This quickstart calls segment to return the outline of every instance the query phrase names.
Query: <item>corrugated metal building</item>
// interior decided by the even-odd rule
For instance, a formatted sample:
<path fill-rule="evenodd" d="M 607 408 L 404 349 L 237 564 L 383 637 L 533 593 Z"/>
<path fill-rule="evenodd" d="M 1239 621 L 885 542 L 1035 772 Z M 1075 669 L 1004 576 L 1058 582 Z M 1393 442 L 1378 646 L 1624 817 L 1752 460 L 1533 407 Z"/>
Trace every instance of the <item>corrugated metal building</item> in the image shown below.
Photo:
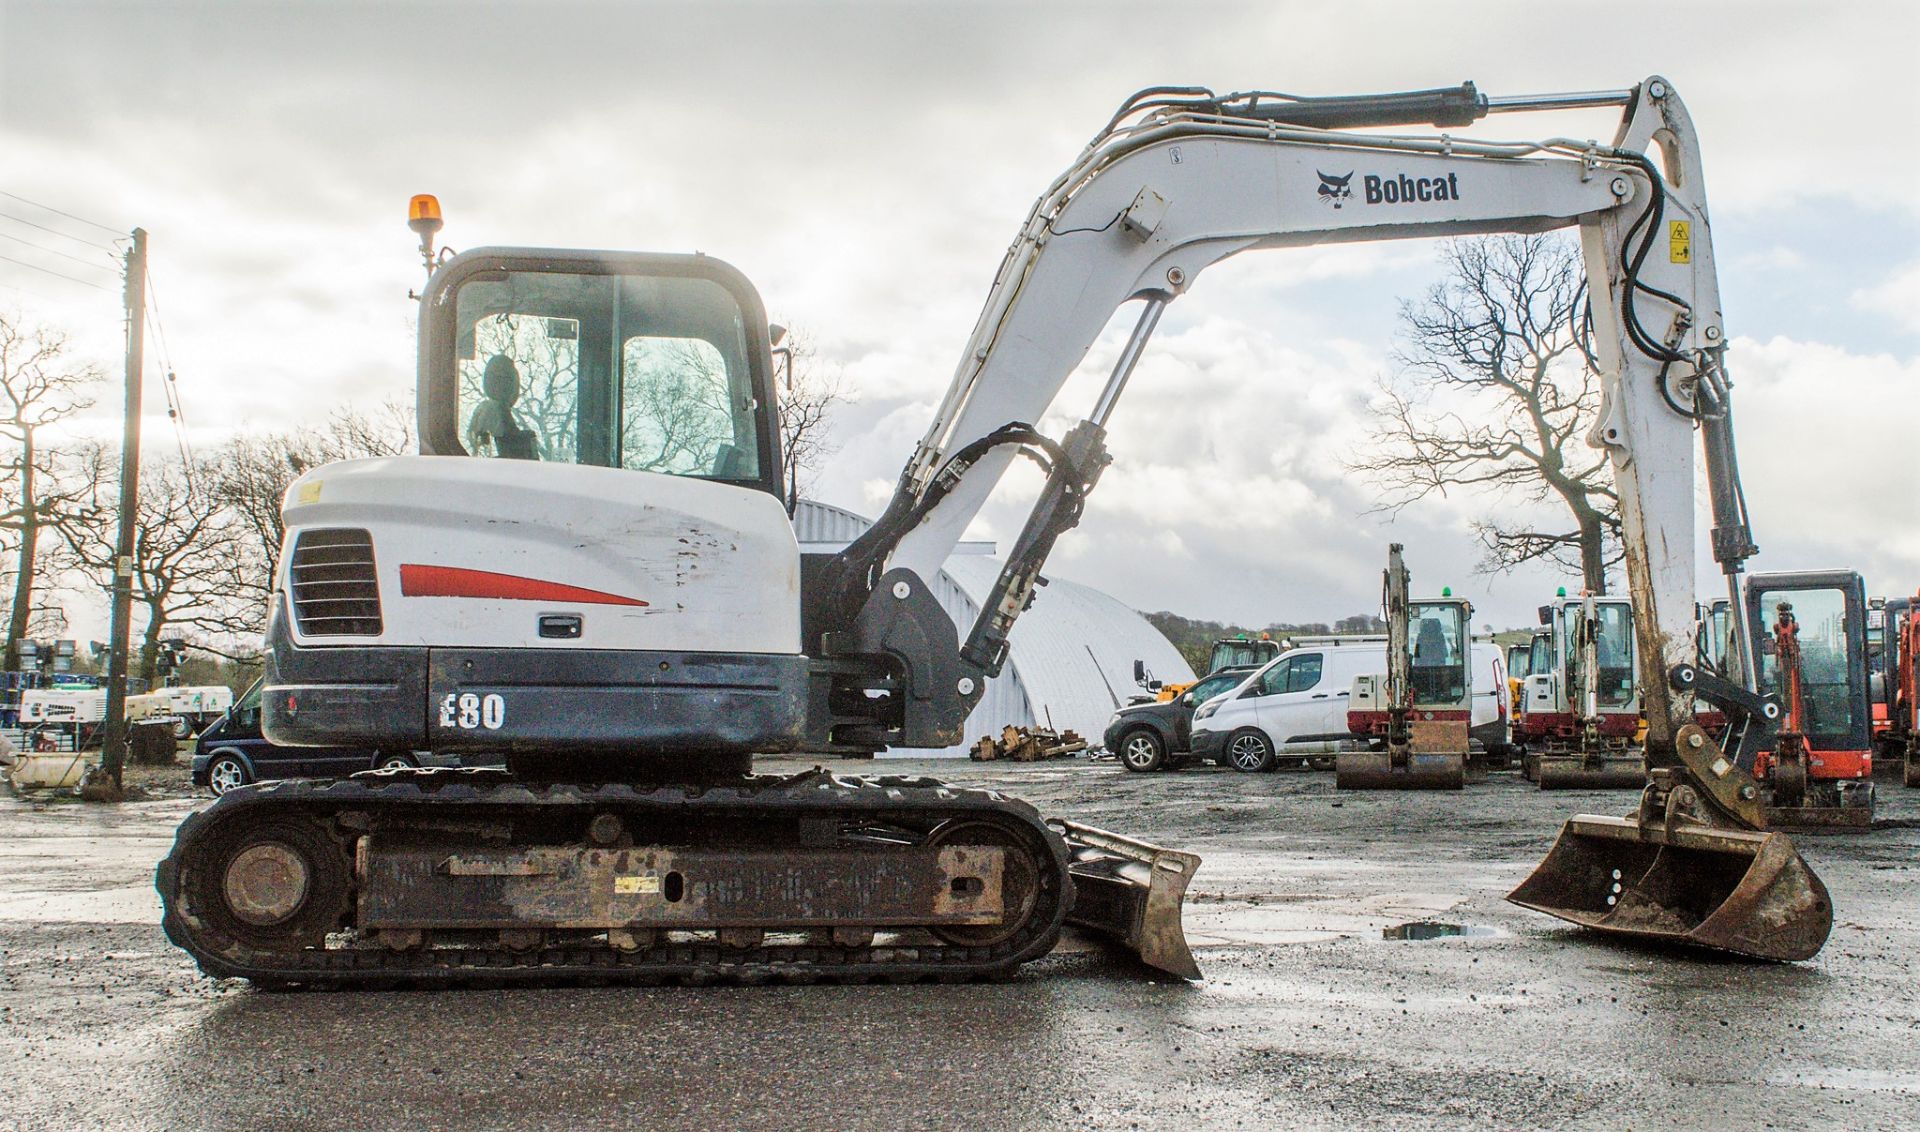
<path fill-rule="evenodd" d="M 1017 623 L 1009 640 L 1009 659 L 1000 676 L 988 681 L 982 698 L 967 722 L 967 744 L 939 752 L 901 751 L 918 758 L 931 754 L 963 755 L 973 741 L 1009 725 L 1073 729 L 1096 745 L 1115 707 L 1137 691 L 1132 676 L 1135 659 L 1142 661 L 1161 681 L 1192 681 L 1192 670 L 1171 643 L 1141 615 L 1097 589 L 1053 578 Z M 965 637 L 1002 566 L 991 542 L 961 542 L 932 586 L 940 603 Z M 834 553 L 871 526 L 869 520 L 844 509 L 802 500 L 793 518 L 802 553 Z"/>

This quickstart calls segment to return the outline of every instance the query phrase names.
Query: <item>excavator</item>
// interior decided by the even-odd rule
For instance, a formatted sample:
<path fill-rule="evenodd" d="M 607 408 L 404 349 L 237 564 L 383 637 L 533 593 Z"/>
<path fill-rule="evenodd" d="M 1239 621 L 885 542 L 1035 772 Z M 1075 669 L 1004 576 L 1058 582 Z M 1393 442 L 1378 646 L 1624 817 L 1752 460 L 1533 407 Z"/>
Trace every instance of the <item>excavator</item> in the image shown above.
<path fill-rule="evenodd" d="M 1077 523 L 1107 463 L 1106 426 L 1163 312 L 1217 262 L 1247 251 L 1403 238 L 1579 228 L 1588 271 L 1592 344 L 1606 391 L 1592 440 L 1612 454 L 1642 651 L 1657 679 L 1647 698 L 1650 779 L 1636 815 L 1574 818 L 1513 900 L 1596 931 L 1790 961 L 1817 953 L 1832 924 L 1826 890 L 1785 836 L 1767 830 L 1746 739 L 1726 750 L 1687 723 L 1696 693 L 1760 719 L 1764 700 L 1693 665 L 1695 444 L 1706 453 L 1717 561 L 1731 580 L 1754 551 L 1735 466 L 1725 344 L 1696 132 L 1672 85 L 1657 76 L 1624 90 L 1495 99 L 1471 85 L 1341 98 L 1156 86 L 1130 98 L 1036 203 L 1004 257 L 946 392 L 877 522 L 837 555 L 802 560 L 782 497 L 769 322 L 749 281 L 712 256 L 494 247 L 436 259 L 437 207 L 415 202 L 424 255 L 436 265 L 419 304 L 418 454 L 310 468 L 287 489 L 285 562 L 270 609 L 262 724 L 275 743 L 388 745 L 503 757 L 503 769 L 411 770 L 244 787 L 187 818 L 156 874 L 166 933 L 209 973 L 269 984 L 354 986 L 485 981 L 849 981 L 1001 978 L 1052 948 L 1068 920 L 1110 932 L 1162 970 L 1198 975 L 1179 930 L 1180 902 L 1198 858 L 1078 826 L 1004 796 L 907 775 L 752 774 L 754 756 L 802 749 L 850 754 L 954 744 L 1039 585 L 1051 547 Z M 955 626 L 928 587 L 1014 459 L 1032 459 L 1045 477 L 977 620 Z M 1597 107 L 1623 114 L 1613 141 L 1478 141 L 1449 132 L 1495 114 Z M 1132 302 L 1137 320 L 1087 415 L 1056 439 L 1036 423 L 1120 307 Z"/>
<path fill-rule="evenodd" d="M 1747 582 L 1747 619 L 1760 646 L 1759 667 L 1760 687 L 1775 689 L 1785 714 L 1772 749 L 1763 752 L 1756 772 L 1766 788 L 1771 827 L 1870 827 L 1874 808 L 1866 643 L 1866 594 L 1862 575 L 1850 570 L 1755 573 Z"/>
<path fill-rule="evenodd" d="M 1901 766 L 1903 784 L 1908 787 L 1920 786 L 1920 695 L 1915 694 L 1920 688 L 1920 618 L 1914 615 L 1920 607 L 1920 592 L 1912 598 L 1893 598 L 1883 603 L 1880 631 L 1882 642 L 1883 674 L 1879 708 L 1884 711 L 1884 721 L 1875 737 L 1878 750 Z"/>
<path fill-rule="evenodd" d="M 1356 676 L 1347 714 L 1348 729 L 1368 743 L 1367 749 L 1339 752 L 1335 761 L 1337 790 L 1404 789 L 1452 790 L 1462 788 L 1467 780 L 1472 694 L 1469 633 L 1471 606 L 1461 598 L 1413 599 L 1409 596 L 1411 578 L 1404 561 L 1402 544 L 1391 544 L 1382 583 L 1382 613 L 1387 626 L 1386 673 Z"/>
<path fill-rule="evenodd" d="M 1544 746 L 1532 760 L 1532 776 L 1541 790 L 1640 787 L 1646 782 L 1645 764 L 1631 744 L 1642 721 L 1634 667 L 1633 606 L 1624 598 L 1599 598 L 1589 592 L 1575 598 L 1561 598 L 1540 611 L 1549 625 L 1561 663 L 1553 670 L 1528 676 L 1525 722 L 1529 735 Z"/>

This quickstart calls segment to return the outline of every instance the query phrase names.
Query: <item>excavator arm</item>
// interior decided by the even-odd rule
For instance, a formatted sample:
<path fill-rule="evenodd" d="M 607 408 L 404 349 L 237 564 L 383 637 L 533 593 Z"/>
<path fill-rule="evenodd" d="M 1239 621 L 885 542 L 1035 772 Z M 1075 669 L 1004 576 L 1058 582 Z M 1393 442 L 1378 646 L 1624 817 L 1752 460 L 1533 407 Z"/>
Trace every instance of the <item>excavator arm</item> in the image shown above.
<path fill-rule="evenodd" d="M 1739 832 L 1766 827 L 1755 781 L 1691 721 L 1695 668 L 1694 433 L 1700 432 L 1714 517 L 1713 548 L 1735 599 L 1742 562 L 1755 551 L 1737 478 L 1722 319 L 1697 136 L 1681 100 L 1657 76 L 1629 90 L 1507 99 L 1485 98 L 1470 84 L 1439 91 L 1329 99 L 1156 87 L 1130 99 L 1035 204 L 1003 261 L 947 391 L 881 519 L 824 573 L 821 655 L 846 660 L 834 701 L 874 707 L 834 738 L 912 746 L 950 744 L 1005 656 L 1007 636 L 1034 593 L 1053 542 L 1075 524 L 1106 463 L 1105 426 L 1164 310 L 1214 264 L 1242 252 L 1335 243 L 1578 228 L 1588 277 L 1591 356 L 1601 375 L 1604 401 L 1589 440 L 1609 453 L 1617 484 L 1638 643 L 1650 679 L 1644 697 L 1650 784 L 1630 840 L 1657 822 Z M 1048 479 L 978 619 L 961 638 L 926 586 L 1018 454 L 1041 464 Z M 1492 113 L 1619 105 L 1623 119 L 1611 144 L 1557 138 L 1535 142 L 1469 141 L 1444 134 L 1358 133 L 1360 127 L 1462 126 Z M 1136 326 L 1090 412 L 1058 442 L 1034 427 L 1121 305 L 1139 303 Z M 1808 926 L 1790 949 L 1669 930 L 1648 919 L 1608 924 L 1621 884 L 1605 903 L 1566 917 L 1593 926 L 1781 956 L 1804 950 Z M 1828 912 L 1810 872 L 1795 905 L 1815 921 Z M 1524 901 L 1565 915 L 1560 892 Z M 1781 837 L 1766 836 L 1769 855 L 1799 858 Z M 1743 842 L 1728 852 L 1762 857 Z"/>

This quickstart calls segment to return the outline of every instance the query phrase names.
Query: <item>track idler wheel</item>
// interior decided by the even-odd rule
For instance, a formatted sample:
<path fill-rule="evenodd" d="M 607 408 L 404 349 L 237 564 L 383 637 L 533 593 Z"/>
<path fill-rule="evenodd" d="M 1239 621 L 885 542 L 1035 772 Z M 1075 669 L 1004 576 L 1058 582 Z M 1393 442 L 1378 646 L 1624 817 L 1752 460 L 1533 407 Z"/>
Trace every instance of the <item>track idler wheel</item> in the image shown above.
<path fill-rule="evenodd" d="M 218 836 L 189 876 L 190 906 L 194 913 L 220 934 L 249 949 L 282 953 L 323 945 L 328 934 L 339 929 L 350 909 L 351 862 L 341 841 L 319 823 L 303 818 L 285 817 L 255 825 L 239 825 L 230 833 Z"/>

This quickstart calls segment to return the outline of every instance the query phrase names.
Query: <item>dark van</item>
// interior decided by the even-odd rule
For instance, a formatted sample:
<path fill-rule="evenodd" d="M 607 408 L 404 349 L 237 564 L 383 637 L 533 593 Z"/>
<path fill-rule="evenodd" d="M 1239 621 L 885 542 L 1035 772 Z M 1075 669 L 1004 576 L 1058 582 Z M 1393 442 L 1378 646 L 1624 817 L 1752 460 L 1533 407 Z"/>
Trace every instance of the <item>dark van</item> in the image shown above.
<path fill-rule="evenodd" d="M 273 744 L 261 735 L 261 683 L 257 680 L 225 713 L 206 728 L 198 738 L 192 763 L 192 783 L 207 787 L 217 796 L 243 785 L 263 780 L 310 777 L 337 777 L 363 770 L 421 765 L 419 757 L 413 752 L 347 748 L 286 747 Z"/>

